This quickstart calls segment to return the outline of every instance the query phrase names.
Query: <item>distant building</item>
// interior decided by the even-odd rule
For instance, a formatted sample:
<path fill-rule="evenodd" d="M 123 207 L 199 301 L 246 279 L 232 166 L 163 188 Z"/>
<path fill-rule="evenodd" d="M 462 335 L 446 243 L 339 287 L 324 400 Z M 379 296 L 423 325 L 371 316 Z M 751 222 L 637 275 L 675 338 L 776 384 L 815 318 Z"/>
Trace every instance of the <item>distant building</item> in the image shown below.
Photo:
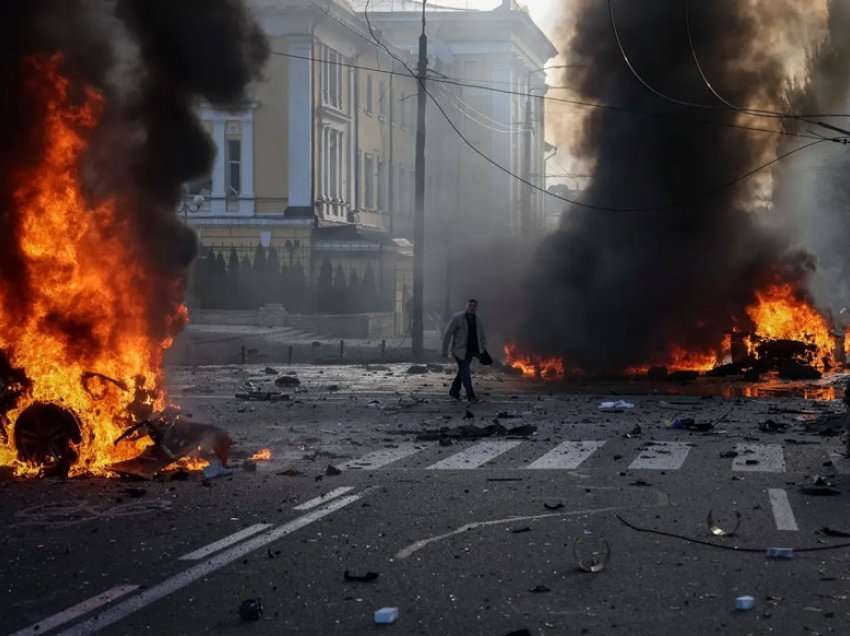
<path fill-rule="evenodd" d="M 391 312 L 397 334 L 407 330 L 410 294 L 417 83 L 406 70 L 415 67 L 420 13 L 411 11 L 387 12 L 380 4 L 369 10 L 373 25 L 398 61 L 372 42 L 363 14 L 344 0 L 319 4 L 308 0 L 248 0 L 269 39 L 271 54 L 263 79 L 251 92 L 251 101 L 230 112 L 201 107 L 200 116 L 219 150 L 210 176 L 187 185 L 186 202 L 181 212 L 198 234 L 203 251 L 194 275 L 194 297 L 199 306 L 245 308 L 276 302 L 297 313 Z M 544 226 L 543 197 L 492 167 L 463 145 L 429 102 L 426 199 L 429 236 L 439 237 L 451 225 L 457 236 L 520 235 L 539 231 Z M 435 77 L 455 77 L 466 83 L 543 93 L 545 75 L 539 70 L 556 51 L 523 9 L 505 4 L 494 12 L 428 11 L 430 42 L 429 66 Z M 429 82 L 429 88 L 471 143 L 506 168 L 544 186 L 543 109 L 539 100 L 466 86 Z"/>

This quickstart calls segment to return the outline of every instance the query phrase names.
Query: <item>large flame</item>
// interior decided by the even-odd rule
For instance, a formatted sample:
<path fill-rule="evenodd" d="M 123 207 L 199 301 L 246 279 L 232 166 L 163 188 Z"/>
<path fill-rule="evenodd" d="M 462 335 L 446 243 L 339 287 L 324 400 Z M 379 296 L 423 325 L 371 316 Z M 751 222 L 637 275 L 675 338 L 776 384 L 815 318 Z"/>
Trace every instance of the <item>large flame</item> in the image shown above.
<path fill-rule="evenodd" d="M 14 290 L 0 287 L 0 348 L 5 350 L 12 364 L 23 369 L 32 382 L 32 389 L 8 415 L 11 427 L 6 444 L 0 443 L 0 464 L 14 465 L 17 475 L 38 473 L 39 467 L 22 465 L 16 458 L 13 432 L 16 419 L 23 409 L 36 401 L 57 403 L 73 411 L 81 420 L 82 438 L 71 474 L 106 474 L 108 464 L 136 456 L 152 441 L 146 437 L 116 445 L 112 443 L 132 420 L 127 408 L 133 403 L 146 403 L 154 409 L 163 407 L 162 374 L 163 351 L 172 343 L 151 338 L 145 297 L 140 290 L 149 288 L 147 271 L 133 254 L 134 238 L 116 199 L 92 204 L 83 193 L 80 181 L 81 160 L 87 145 L 87 137 L 100 120 L 104 98 L 90 87 L 83 90 L 84 99 L 74 101 L 69 80 L 60 74 L 60 56 L 28 58 L 30 81 L 28 87 L 44 106 L 43 134 L 47 142 L 37 164 L 24 164 L 16 177 L 15 208 L 19 224 L 18 243 L 25 266 L 21 276 L 31 283 L 28 299 L 15 298 Z M 186 309 L 181 304 L 170 318 L 175 327 L 186 322 Z"/>
<path fill-rule="evenodd" d="M 820 366 L 833 355 L 836 342 L 828 320 L 804 297 L 796 292 L 791 284 L 775 284 L 755 293 L 756 300 L 744 310 L 754 326 L 752 337 L 744 338 L 753 351 L 758 338 L 768 340 L 785 339 L 798 341 L 813 345 L 817 348 L 816 364 Z M 706 372 L 717 366 L 721 353 L 730 351 L 731 337 L 727 334 L 713 351 L 691 351 L 675 345 L 659 360 L 652 361 L 622 370 L 625 375 L 643 375 L 653 366 L 664 366 L 672 370 Z M 556 357 L 542 357 L 523 352 L 514 344 L 507 344 L 504 350 L 507 364 L 520 370 L 526 377 L 562 377 L 564 373 L 564 361 Z M 844 345 L 850 354 L 850 326 L 848 328 Z"/>
<path fill-rule="evenodd" d="M 790 284 L 777 284 L 756 293 L 756 302 L 745 310 L 755 326 L 755 334 L 762 338 L 795 340 L 815 345 L 819 353 L 819 357 L 830 355 L 835 347 L 835 341 L 826 318 L 809 302 L 798 297 Z"/>

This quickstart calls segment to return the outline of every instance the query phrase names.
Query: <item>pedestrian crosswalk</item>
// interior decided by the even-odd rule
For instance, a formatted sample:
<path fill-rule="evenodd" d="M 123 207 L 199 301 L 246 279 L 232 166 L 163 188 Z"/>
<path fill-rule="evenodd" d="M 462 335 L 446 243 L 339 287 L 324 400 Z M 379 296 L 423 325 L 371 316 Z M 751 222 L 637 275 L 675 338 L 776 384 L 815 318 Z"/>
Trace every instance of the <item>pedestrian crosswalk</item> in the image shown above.
<path fill-rule="evenodd" d="M 629 470 L 676 471 L 697 463 L 704 463 L 714 470 L 728 470 L 733 472 L 774 473 L 789 472 L 789 455 L 794 455 L 790 462 L 794 466 L 820 467 L 826 462 L 838 474 L 850 474 L 850 462 L 837 446 L 796 444 L 789 447 L 780 443 L 738 443 L 731 452 L 728 446 L 716 443 L 700 444 L 678 441 L 649 441 L 638 444 L 624 444 L 622 440 L 566 440 L 549 447 L 540 442 L 516 439 L 488 439 L 466 443 L 461 442 L 445 448 L 435 443 L 407 442 L 375 450 L 336 466 L 343 470 L 409 470 L 422 469 L 432 471 L 470 470 L 493 467 L 528 470 L 569 470 L 598 468 L 615 466 L 620 471 L 626 465 Z"/>

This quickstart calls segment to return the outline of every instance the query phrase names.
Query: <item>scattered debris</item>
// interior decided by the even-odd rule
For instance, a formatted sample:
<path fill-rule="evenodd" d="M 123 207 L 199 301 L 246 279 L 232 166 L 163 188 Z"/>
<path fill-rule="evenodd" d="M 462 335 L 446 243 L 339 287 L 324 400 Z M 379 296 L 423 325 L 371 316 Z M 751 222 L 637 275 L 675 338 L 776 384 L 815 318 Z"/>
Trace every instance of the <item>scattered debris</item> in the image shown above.
<path fill-rule="evenodd" d="M 288 375 L 285 375 L 278 377 L 274 380 L 274 384 L 279 387 L 293 387 L 300 386 L 301 382 L 299 378 L 295 376 Z"/>
<path fill-rule="evenodd" d="M 464 414 L 463 419 L 472 419 L 475 417 L 473 413 L 468 409 L 466 409 Z"/>
<path fill-rule="evenodd" d="M 261 598 L 245 599 L 240 605 L 238 609 L 238 613 L 241 619 L 245 621 L 257 621 L 263 616 L 263 606 Z"/>
<path fill-rule="evenodd" d="M 735 603 L 736 610 L 745 611 L 753 609 L 755 602 L 754 596 L 738 596 Z"/>
<path fill-rule="evenodd" d="M 264 372 L 265 374 L 270 375 L 278 375 L 278 371 L 275 369 L 271 367 L 265 367 Z"/>
<path fill-rule="evenodd" d="M 222 477 L 231 476 L 233 473 L 232 469 L 226 468 L 222 462 L 217 459 L 213 459 L 202 471 L 203 477 L 208 480 L 214 479 Z"/>
<path fill-rule="evenodd" d="M 380 574 L 376 572 L 368 571 L 361 575 L 350 574 L 349 570 L 345 570 L 344 575 L 344 580 L 347 582 L 373 582 L 379 578 Z"/>
<path fill-rule="evenodd" d="M 233 394 L 236 399 L 248 401 L 268 401 L 273 402 L 284 401 L 288 401 L 291 399 L 289 394 L 258 390 L 253 390 L 246 392 Z"/>
<path fill-rule="evenodd" d="M 343 470 L 341 470 L 335 466 L 331 465 L 328 465 L 325 471 L 325 475 L 328 476 L 337 476 L 341 474 Z"/>
<path fill-rule="evenodd" d="M 675 418 L 670 424 L 670 428 L 675 429 L 681 429 L 693 431 L 704 432 L 708 431 L 714 428 L 714 423 L 710 421 L 702 422 L 698 422 L 693 418 Z"/>
<path fill-rule="evenodd" d="M 793 548 L 785 547 L 769 547 L 766 551 L 766 557 L 774 559 L 784 559 L 788 560 L 793 558 L 794 552 Z"/>
<path fill-rule="evenodd" d="M 257 465 L 255 462 L 248 460 L 244 460 L 241 466 L 243 471 L 252 473 L 257 472 Z"/>
<path fill-rule="evenodd" d="M 634 408 L 634 403 L 622 400 L 615 401 L 602 401 L 598 407 L 600 411 L 613 412 L 621 412 L 624 410 Z"/>
<path fill-rule="evenodd" d="M 126 495 L 132 498 L 140 498 L 146 495 L 148 493 L 144 488 L 134 487 L 123 488 L 122 492 Z"/>
<path fill-rule="evenodd" d="M 736 534 L 741 524 L 742 516 L 740 512 L 735 511 L 735 515 L 736 519 L 734 527 L 730 530 L 726 530 L 719 526 L 714 520 L 712 511 L 709 511 L 706 521 L 706 524 L 710 533 L 714 536 L 723 537 L 730 537 Z"/>
<path fill-rule="evenodd" d="M 513 528 L 508 528 L 507 531 L 512 534 L 518 534 L 522 533 L 531 532 L 531 527 L 527 526 L 521 526 L 523 527 Z"/>
<path fill-rule="evenodd" d="M 279 476 L 286 476 L 290 477 L 301 476 L 303 473 L 300 471 L 293 468 L 290 468 L 274 473 Z"/>
<path fill-rule="evenodd" d="M 374 622 L 377 624 L 393 624 L 399 617 L 399 609 L 396 607 L 385 607 L 374 612 Z"/>
<path fill-rule="evenodd" d="M 630 483 L 629 485 L 634 486 L 644 487 L 651 486 L 652 484 L 642 479 L 638 479 L 635 481 Z"/>
<path fill-rule="evenodd" d="M 600 545 L 605 547 L 603 550 L 595 550 L 590 552 L 590 556 L 586 558 L 580 555 L 581 550 L 578 548 L 583 544 L 583 540 L 580 536 L 573 544 L 573 555 L 579 569 L 580 570 L 587 573 L 599 573 L 605 570 L 610 559 L 611 550 L 608 541 L 603 539 Z"/>
<path fill-rule="evenodd" d="M 789 426 L 786 422 L 779 422 L 769 419 L 759 423 L 758 427 L 761 432 L 768 433 L 785 433 Z"/>
<path fill-rule="evenodd" d="M 739 453 L 733 450 L 732 450 L 720 453 L 719 457 L 722 458 L 726 459 L 738 457 Z"/>
<path fill-rule="evenodd" d="M 528 437 L 536 433 L 537 427 L 533 425 L 521 425 L 510 429 L 500 424 L 491 424 L 484 427 L 478 427 L 470 424 L 460 426 L 426 430 L 418 433 L 416 439 L 420 441 L 438 441 L 445 438 L 458 439 L 477 439 L 486 437 L 503 436 Z"/>
<path fill-rule="evenodd" d="M 636 424 L 632 430 L 624 435 L 625 437 L 630 439 L 635 437 L 642 436 L 642 430 L 639 424 Z"/>
<path fill-rule="evenodd" d="M 800 493 L 811 496 L 837 496 L 841 494 L 841 491 L 832 487 L 826 486 L 804 486 L 800 488 Z"/>
<path fill-rule="evenodd" d="M 411 365 L 407 370 L 407 374 L 427 374 L 429 370 L 426 365 Z"/>
<path fill-rule="evenodd" d="M 533 588 L 529 589 L 529 592 L 534 593 L 547 593 L 551 591 L 551 589 L 544 585 L 540 584 Z"/>
<path fill-rule="evenodd" d="M 550 511 L 554 510 L 558 510 L 564 508 L 564 504 L 561 502 L 551 504 L 549 503 L 543 503 L 545 509 Z"/>
<path fill-rule="evenodd" d="M 827 527 L 822 527 L 818 532 L 826 536 L 835 537 L 846 538 L 850 538 L 850 532 L 834 529 Z"/>

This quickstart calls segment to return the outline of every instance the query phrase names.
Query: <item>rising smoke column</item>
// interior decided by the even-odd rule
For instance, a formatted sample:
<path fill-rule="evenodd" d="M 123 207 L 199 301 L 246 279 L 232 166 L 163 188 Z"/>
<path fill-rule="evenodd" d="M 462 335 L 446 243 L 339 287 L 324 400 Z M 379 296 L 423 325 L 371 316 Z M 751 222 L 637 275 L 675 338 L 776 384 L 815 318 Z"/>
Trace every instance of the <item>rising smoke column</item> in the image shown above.
<path fill-rule="evenodd" d="M 568 44 L 570 63 L 587 65 L 584 70 L 570 69 L 568 79 L 585 97 L 638 110 L 668 113 L 664 118 L 596 109 L 586 116 L 571 152 L 594 165 L 592 182 L 583 195 L 586 202 L 613 207 L 666 206 L 651 212 L 613 212 L 573 208 L 564 227 L 546 240 L 539 252 L 530 277 L 527 310 L 519 345 L 539 354 L 559 354 L 571 364 L 593 371 L 620 370 L 645 363 L 663 362 L 675 347 L 700 351 L 715 350 L 736 318 L 745 323 L 744 307 L 754 300 L 754 291 L 779 278 L 802 289 L 814 262 L 779 233 L 767 229 L 755 214 L 770 183 L 754 179 L 708 196 L 703 194 L 769 160 L 778 149 L 775 135 L 702 124 L 695 120 L 744 121 L 733 113 L 696 112 L 658 99 L 641 86 L 626 68 L 612 34 L 606 2 L 589 0 L 578 4 L 574 34 Z M 691 17 L 704 68 L 721 94 L 736 104 L 783 107 L 787 76 L 781 57 L 762 45 L 769 32 L 801 11 L 791 1 L 749 3 L 727 0 L 693 4 Z M 688 44 L 683 2 L 669 0 L 616 3 L 617 21 L 625 47 L 636 68 L 653 87 L 681 98 L 704 103 L 716 102 L 698 77 Z"/>
<path fill-rule="evenodd" d="M 138 277 L 151 340 L 164 341 L 178 329 L 186 270 L 196 252 L 194 234 L 175 217 L 182 182 L 210 172 L 215 149 L 192 110 L 203 100 L 219 107 L 239 106 L 248 83 L 259 78 L 268 50 L 262 33 L 239 0 L 182 0 L 178 2 L 130 0 L 41 0 L 37 2 L 5 2 L 0 9 L 0 33 L 5 45 L 0 67 L 4 96 L 0 106 L 5 151 L 0 154 L 0 307 L 4 328 L 13 331 L 18 317 L 25 318 L 40 281 L 31 279 L 19 239 L 21 219 L 20 202 L 14 195 L 21 188 L 20 175 L 37 166 L 51 142 L 44 125 L 48 104 L 31 87 L 35 80 L 32 60 L 59 56 L 61 74 L 70 81 L 72 96 L 82 102 L 87 86 L 102 95 L 104 111 L 79 171 L 93 206 L 106 199 L 115 200 L 120 218 L 117 225 L 131 228 L 125 247 L 144 274 Z M 55 327 L 70 342 L 97 329 L 78 320 L 57 320 Z M 6 332 L 7 339 L 14 340 L 14 333 Z M 103 339 L 98 346 L 111 345 Z"/>

